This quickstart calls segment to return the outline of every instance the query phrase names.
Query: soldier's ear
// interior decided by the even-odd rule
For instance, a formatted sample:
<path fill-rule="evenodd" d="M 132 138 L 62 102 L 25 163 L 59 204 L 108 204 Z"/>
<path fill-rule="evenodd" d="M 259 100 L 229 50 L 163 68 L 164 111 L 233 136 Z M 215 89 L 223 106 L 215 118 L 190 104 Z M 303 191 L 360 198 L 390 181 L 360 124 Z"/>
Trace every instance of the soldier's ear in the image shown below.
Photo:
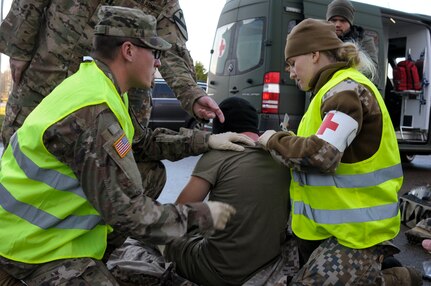
<path fill-rule="evenodd" d="M 132 62 L 133 59 L 134 49 L 135 48 L 132 43 L 131 43 L 127 41 L 123 43 L 120 48 L 120 53 L 121 55 L 124 59 L 125 60 L 129 62 Z"/>
<path fill-rule="evenodd" d="M 312 58 L 312 62 L 314 63 L 318 62 L 318 59 L 319 61 L 321 55 L 319 51 L 315 51 L 317 52 L 312 52 L 311 54 Z"/>

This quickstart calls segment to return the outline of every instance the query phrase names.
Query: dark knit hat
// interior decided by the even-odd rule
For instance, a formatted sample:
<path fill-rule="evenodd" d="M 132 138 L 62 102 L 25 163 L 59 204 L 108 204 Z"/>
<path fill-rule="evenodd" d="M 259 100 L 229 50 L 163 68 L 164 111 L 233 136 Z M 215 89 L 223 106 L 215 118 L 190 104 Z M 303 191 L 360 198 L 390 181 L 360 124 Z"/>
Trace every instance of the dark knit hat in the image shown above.
<path fill-rule="evenodd" d="M 322 51 L 336 49 L 342 46 L 343 42 L 338 37 L 335 31 L 335 27 L 332 23 L 322 20 L 313 19 L 309 18 L 302 21 L 292 29 L 291 33 L 287 35 L 285 50 L 285 60 L 295 56 L 306 54 L 317 51 Z"/>
<path fill-rule="evenodd" d="M 237 97 L 229 97 L 221 102 L 219 106 L 223 113 L 225 117 L 224 123 L 220 123 L 218 118 L 213 119 L 212 133 L 217 134 L 227 132 L 235 132 L 239 133 L 244 132 L 249 132 L 258 133 L 258 115 L 256 110 L 247 100 Z"/>
<path fill-rule="evenodd" d="M 332 17 L 336 16 L 340 16 L 346 19 L 350 24 L 351 25 L 353 25 L 354 20 L 354 16 L 355 10 L 352 4 L 349 0 L 333 0 L 328 6 L 326 16 L 326 20 L 329 21 Z"/>

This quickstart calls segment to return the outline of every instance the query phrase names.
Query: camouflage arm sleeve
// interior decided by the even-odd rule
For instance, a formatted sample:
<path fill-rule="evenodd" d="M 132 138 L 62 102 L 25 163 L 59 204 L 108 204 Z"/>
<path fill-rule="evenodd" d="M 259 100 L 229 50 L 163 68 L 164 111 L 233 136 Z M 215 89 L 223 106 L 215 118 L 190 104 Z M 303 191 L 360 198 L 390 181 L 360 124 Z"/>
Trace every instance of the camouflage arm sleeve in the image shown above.
<path fill-rule="evenodd" d="M 268 148 L 271 154 L 274 158 L 287 166 L 295 169 L 304 171 L 310 169 L 317 169 L 323 172 L 334 172 L 340 161 L 342 154 L 332 145 L 314 135 L 306 137 L 295 136 L 287 132 L 278 132 L 272 136 L 268 142 Z"/>
<path fill-rule="evenodd" d="M 105 222 L 121 233 L 138 239 L 160 244 L 166 243 L 174 238 L 185 234 L 188 229 L 198 227 L 202 229 L 207 229 L 212 226 L 211 214 L 206 204 L 180 205 L 167 204 L 162 205 L 145 196 L 141 181 L 141 176 L 135 162 L 133 154 L 130 150 L 122 157 L 115 147 L 116 143 L 124 133 L 115 117 L 105 105 L 100 105 L 81 109 L 52 126 L 44 133 L 44 143 L 48 150 L 60 160 L 71 167 L 81 184 L 83 190 L 90 202 L 102 216 Z"/>
<path fill-rule="evenodd" d="M 307 137 L 292 136 L 289 132 L 278 132 L 272 136 L 268 142 L 268 147 L 273 157 L 288 166 L 300 170 L 305 170 L 311 168 L 316 168 L 323 172 L 334 172 L 341 161 L 343 154 L 336 147 L 314 135 Z M 348 87 L 343 81 L 327 93 L 324 97 L 321 107 L 321 115 L 322 119 L 327 112 L 334 110 L 340 111 L 348 115 L 359 123 L 358 132 L 361 128 L 363 109 L 358 92 L 362 89 L 356 88 L 359 84 L 350 82 Z"/>
<path fill-rule="evenodd" d="M 134 141 L 133 147 L 135 158 L 140 161 L 151 160 L 162 160 L 166 159 L 172 161 L 176 161 L 189 156 L 193 156 L 201 154 L 209 150 L 208 141 L 210 134 L 211 133 L 202 131 L 182 128 L 177 132 L 163 128 L 156 128 L 154 131 L 148 128 L 144 128 L 140 139 Z"/>
<path fill-rule="evenodd" d="M 161 60 L 162 66 L 159 68 L 162 75 L 174 92 L 180 101 L 183 108 L 192 116 L 194 116 L 193 109 L 193 103 L 199 98 L 207 94 L 196 84 L 196 76 L 193 61 L 189 52 L 186 46 L 187 37 L 187 30 L 183 13 L 179 5 L 178 0 L 159 1 L 164 3 L 164 8 L 158 18 L 158 26 L 157 31 L 159 35 L 172 44 L 172 48 L 165 52 Z"/>
<path fill-rule="evenodd" d="M 377 68 L 378 65 L 378 52 L 375 45 L 373 38 L 368 36 L 366 36 L 362 39 L 361 43 L 361 47 L 368 55 Z"/>
<path fill-rule="evenodd" d="M 27 61 L 31 60 L 37 41 L 38 34 L 41 29 L 41 24 L 44 19 L 44 11 L 51 1 L 47 0 L 41 0 L 37 1 L 33 0 L 15 0 L 12 4 L 9 13 L 1 24 L 0 31 L 0 51 L 5 54 L 13 58 L 20 60 Z"/>

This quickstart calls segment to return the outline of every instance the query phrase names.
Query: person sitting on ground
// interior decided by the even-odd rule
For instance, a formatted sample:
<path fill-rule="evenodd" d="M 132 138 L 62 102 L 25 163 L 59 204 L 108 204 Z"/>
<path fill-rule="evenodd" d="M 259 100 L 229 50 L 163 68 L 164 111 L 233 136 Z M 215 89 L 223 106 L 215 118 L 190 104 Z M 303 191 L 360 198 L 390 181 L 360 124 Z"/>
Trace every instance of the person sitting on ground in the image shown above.
<path fill-rule="evenodd" d="M 146 130 L 146 136 L 132 145 L 135 126 L 128 109 L 127 91 L 131 88 L 149 88 L 159 65 L 161 53 L 172 46 L 156 34 L 156 19 L 141 10 L 114 6 L 102 6 L 99 11 L 100 20 L 95 28 L 94 47 L 91 58 L 87 56 L 76 73 L 62 82 L 33 110 L 20 128 L 15 132 L 2 157 L 0 172 L 0 268 L 28 285 L 119 285 L 102 260 L 107 251 L 108 237 L 114 231 L 125 237 L 130 236 L 140 241 L 161 244 L 168 243 L 174 238 L 185 234 L 188 229 L 223 229 L 229 219 L 235 212 L 233 207 L 221 202 L 192 203 L 185 205 L 161 204 L 146 196 L 136 159 L 144 155 L 148 151 L 178 159 L 185 156 L 196 155 L 214 148 L 241 150 L 245 147 L 232 143 L 255 144 L 247 136 L 233 133 L 212 135 L 208 132 L 184 130 L 178 133 L 166 129 Z"/>
<path fill-rule="evenodd" d="M 259 147 L 247 147 L 244 152 L 217 151 L 213 150 L 203 154 L 197 163 L 189 181 L 178 197 L 177 203 L 202 202 L 208 194 L 210 201 L 214 200 L 230 204 L 236 209 L 236 213 L 224 230 L 218 231 L 210 235 L 199 234 L 187 236 L 175 240 L 166 246 L 165 253 L 166 260 L 175 262 L 178 274 L 200 285 L 241 285 L 263 267 L 273 262 L 279 257 L 286 233 L 289 209 L 288 180 L 290 175 L 288 168 L 274 161 L 269 154 Z M 254 107 L 247 100 L 236 97 L 230 97 L 220 103 L 220 107 L 225 116 L 225 122 L 221 124 L 218 119 L 213 119 L 213 134 L 217 134 L 230 131 L 247 135 L 255 141 L 258 137 L 258 116 Z"/>

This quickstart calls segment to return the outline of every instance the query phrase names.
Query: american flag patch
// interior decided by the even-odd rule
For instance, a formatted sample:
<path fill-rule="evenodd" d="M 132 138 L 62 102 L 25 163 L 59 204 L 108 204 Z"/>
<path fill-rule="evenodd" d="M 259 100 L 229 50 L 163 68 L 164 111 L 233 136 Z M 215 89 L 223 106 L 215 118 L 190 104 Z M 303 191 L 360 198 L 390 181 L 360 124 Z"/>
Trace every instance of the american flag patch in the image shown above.
<path fill-rule="evenodd" d="M 117 139 L 113 145 L 116 151 L 121 158 L 124 158 L 127 154 L 131 148 L 131 146 L 127 138 L 124 133 L 123 133 L 118 140 Z"/>

